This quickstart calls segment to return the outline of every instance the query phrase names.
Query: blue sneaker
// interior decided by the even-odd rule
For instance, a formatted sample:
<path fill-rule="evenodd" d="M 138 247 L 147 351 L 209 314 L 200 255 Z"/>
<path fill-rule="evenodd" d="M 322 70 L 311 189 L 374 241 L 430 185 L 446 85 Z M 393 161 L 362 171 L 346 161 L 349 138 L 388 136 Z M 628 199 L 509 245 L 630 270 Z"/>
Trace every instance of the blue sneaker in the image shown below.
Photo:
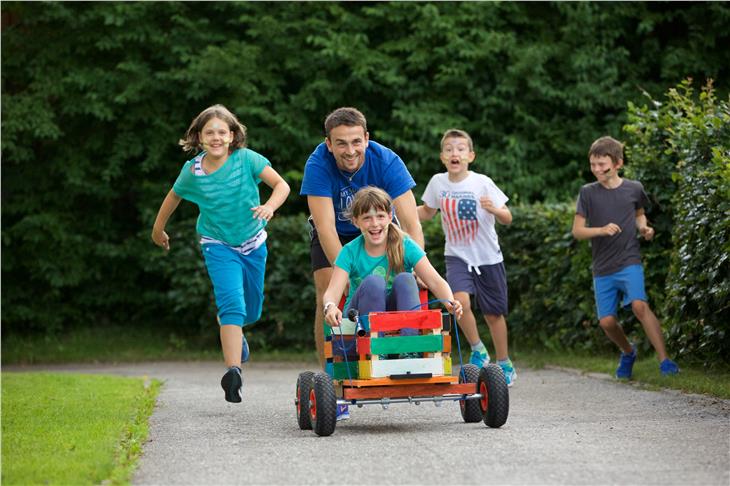
<path fill-rule="evenodd" d="M 470 358 L 470 363 L 480 368 L 484 366 L 489 363 L 490 359 L 488 353 L 486 352 L 473 351 Z"/>
<path fill-rule="evenodd" d="M 339 405 L 338 403 L 336 413 L 336 419 L 337 421 L 346 420 L 350 418 L 349 410 L 349 406 L 347 405 Z"/>
<path fill-rule="evenodd" d="M 680 370 L 676 363 L 669 359 L 664 359 L 660 364 L 660 372 L 662 376 L 669 376 L 678 374 Z"/>
<path fill-rule="evenodd" d="M 503 371 L 505 378 L 507 386 L 510 387 L 513 385 L 516 378 L 516 372 L 510 359 L 502 361 L 498 361 L 497 363 Z"/>
<path fill-rule="evenodd" d="M 242 349 L 241 362 L 244 363 L 249 361 L 250 354 L 249 350 L 249 346 L 245 337 L 246 336 L 243 336 L 242 343 Z"/>
<path fill-rule="evenodd" d="M 636 347 L 632 344 L 632 353 L 626 353 L 622 352 L 620 357 L 619 364 L 616 370 L 615 377 L 621 379 L 630 379 L 632 376 L 632 372 L 633 366 L 637 356 Z"/>

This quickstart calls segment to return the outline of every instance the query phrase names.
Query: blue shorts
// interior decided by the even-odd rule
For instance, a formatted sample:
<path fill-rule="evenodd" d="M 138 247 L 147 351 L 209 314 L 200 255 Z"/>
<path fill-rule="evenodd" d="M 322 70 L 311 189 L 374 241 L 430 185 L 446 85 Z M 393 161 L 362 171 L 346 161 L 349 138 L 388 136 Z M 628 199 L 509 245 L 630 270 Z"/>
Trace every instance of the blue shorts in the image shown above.
<path fill-rule="evenodd" d="M 465 292 L 471 295 L 475 295 L 476 302 L 482 314 L 489 315 L 506 316 L 508 312 L 508 297 L 506 271 L 503 262 L 491 265 L 484 265 L 470 271 L 469 266 L 461 258 L 452 256 L 445 256 L 448 283 L 454 293 L 459 292 Z"/>
<path fill-rule="evenodd" d="M 594 291 L 598 316 L 599 320 L 608 316 L 617 316 L 617 309 L 620 298 L 623 299 L 622 305 L 627 308 L 635 300 L 648 301 L 645 289 L 643 266 L 639 264 L 634 264 L 610 275 L 594 277 Z"/>
<path fill-rule="evenodd" d="M 256 322 L 261 316 L 264 293 L 264 279 L 267 250 L 265 243 L 248 255 L 244 255 L 225 245 L 219 244 L 203 244 L 202 249 L 209 276 L 213 284 L 218 314 L 221 325 L 231 325 L 244 326 Z"/>

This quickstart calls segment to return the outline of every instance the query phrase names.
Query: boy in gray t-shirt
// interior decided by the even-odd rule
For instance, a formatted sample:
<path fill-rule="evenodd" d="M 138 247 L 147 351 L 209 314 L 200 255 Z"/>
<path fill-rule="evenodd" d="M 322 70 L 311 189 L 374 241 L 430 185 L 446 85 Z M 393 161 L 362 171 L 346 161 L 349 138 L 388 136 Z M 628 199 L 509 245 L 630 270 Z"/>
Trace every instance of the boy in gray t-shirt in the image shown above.
<path fill-rule="evenodd" d="M 617 378 L 631 378 L 633 365 L 636 358 L 636 348 L 628 340 L 617 319 L 617 307 L 622 297 L 624 307 L 630 305 L 659 357 L 661 375 L 673 375 L 679 372 L 678 366 L 667 357 L 660 323 L 648 304 L 637 236 L 637 232 L 648 241 L 654 237 L 654 229 L 648 226 L 644 208 L 649 201 L 640 182 L 621 178 L 618 173 L 623 164 L 623 144 L 610 137 L 601 137 L 593 143 L 589 152 L 590 167 L 597 181 L 583 186 L 580 191 L 572 232 L 578 240 L 591 239 L 595 298 L 600 326 L 606 334 L 622 351 L 616 374 Z"/>

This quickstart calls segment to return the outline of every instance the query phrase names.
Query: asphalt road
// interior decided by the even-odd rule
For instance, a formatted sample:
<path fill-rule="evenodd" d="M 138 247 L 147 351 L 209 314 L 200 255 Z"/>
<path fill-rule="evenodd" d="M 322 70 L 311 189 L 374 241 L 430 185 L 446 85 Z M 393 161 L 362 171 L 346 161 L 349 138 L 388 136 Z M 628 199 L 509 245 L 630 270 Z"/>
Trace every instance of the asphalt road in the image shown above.
<path fill-rule="evenodd" d="M 298 428 L 294 403 L 295 384 L 299 372 L 312 369 L 311 365 L 251 363 L 244 367 L 244 401 L 240 404 L 225 403 L 219 381 L 224 370 L 220 362 L 82 366 L 57 368 L 83 372 L 151 376 L 165 381 L 151 420 L 150 435 L 132 482 L 136 485 L 207 484 L 575 484 L 633 484 L 730 485 L 730 401 L 664 391 L 648 391 L 603 377 L 553 369 L 535 371 L 519 369 L 518 381 L 510 391 L 510 417 L 501 429 L 489 429 L 482 423 L 464 424 L 456 404 L 393 404 L 385 411 L 379 406 L 351 407 L 351 420 L 340 422 L 331 437 L 320 437 Z"/>

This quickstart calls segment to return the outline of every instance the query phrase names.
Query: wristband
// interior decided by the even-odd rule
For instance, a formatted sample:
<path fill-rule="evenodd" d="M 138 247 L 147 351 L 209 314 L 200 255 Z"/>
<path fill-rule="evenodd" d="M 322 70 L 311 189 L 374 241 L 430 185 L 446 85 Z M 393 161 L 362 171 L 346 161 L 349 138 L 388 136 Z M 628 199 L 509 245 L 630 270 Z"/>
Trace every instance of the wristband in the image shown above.
<path fill-rule="evenodd" d="M 337 305 L 335 303 L 330 301 L 331 302 L 327 302 L 324 304 L 323 313 L 326 314 L 327 312 L 329 307 L 333 305 Z"/>

